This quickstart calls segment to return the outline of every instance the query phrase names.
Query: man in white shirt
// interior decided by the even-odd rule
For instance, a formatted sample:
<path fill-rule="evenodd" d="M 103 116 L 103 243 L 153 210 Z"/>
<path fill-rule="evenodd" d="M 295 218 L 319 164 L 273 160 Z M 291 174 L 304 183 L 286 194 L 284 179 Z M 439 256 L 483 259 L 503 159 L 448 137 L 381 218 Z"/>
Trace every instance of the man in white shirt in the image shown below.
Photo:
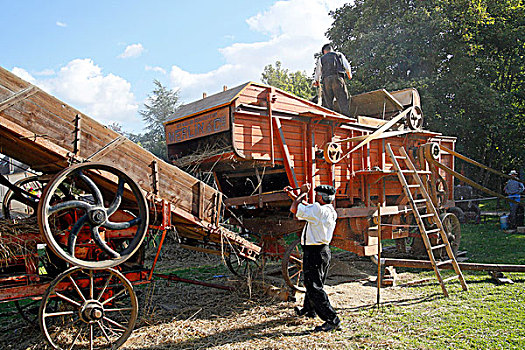
<path fill-rule="evenodd" d="M 318 315 L 325 323 L 320 326 L 315 327 L 314 331 L 328 331 L 339 328 L 340 320 L 330 303 L 327 295 L 323 288 L 327 275 L 331 257 L 329 245 L 331 241 L 336 224 L 337 214 L 332 204 L 335 198 L 335 187 L 327 185 L 323 185 L 315 187 L 315 204 L 302 203 L 310 189 L 310 184 L 305 184 L 300 189 L 299 195 L 295 194 L 290 186 L 284 188 L 288 195 L 294 199 L 290 210 L 298 219 L 307 221 L 302 233 L 301 240 L 303 251 L 303 261 L 304 281 L 306 292 L 303 308 L 296 307 L 295 312 L 300 316 L 314 317 Z"/>
<path fill-rule="evenodd" d="M 344 78 L 345 74 L 352 80 L 351 66 L 345 56 L 341 53 L 332 51 L 331 44 L 325 44 L 322 49 L 322 56 L 318 59 L 314 75 L 314 85 L 319 86 L 320 82 L 322 83 L 322 104 L 323 106 L 336 111 L 350 117 L 348 94 Z M 336 99 L 337 105 L 334 104 L 334 98 Z"/>

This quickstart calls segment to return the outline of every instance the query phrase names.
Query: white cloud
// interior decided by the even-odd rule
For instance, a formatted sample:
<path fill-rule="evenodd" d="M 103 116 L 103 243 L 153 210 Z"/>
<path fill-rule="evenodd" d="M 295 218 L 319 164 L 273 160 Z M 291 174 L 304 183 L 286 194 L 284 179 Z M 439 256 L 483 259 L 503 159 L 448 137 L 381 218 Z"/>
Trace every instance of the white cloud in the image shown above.
<path fill-rule="evenodd" d="M 19 67 L 14 67 L 12 70 L 13 73 L 22 79 L 32 84 L 34 84 L 36 83 L 36 79 L 28 72 L 24 69 Z"/>
<path fill-rule="evenodd" d="M 130 58 L 139 57 L 144 51 L 144 47 L 139 43 L 137 44 L 132 44 L 127 46 L 123 53 L 118 56 L 120 58 L 127 59 L 125 58 Z"/>
<path fill-rule="evenodd" d="M 34 84 L 100 122 L 105 125 L 115 122 L 120 123 L 127 130 L 141 131 L 143 125 L 137 113 L 139 107 L 134 95 L 131 91 L 131 84 L 124 79 L 113 74 L 104 74 L 101 68 L 90 59 L 75 59 L 64 66 L 53 76 L 40 79 L 36 79 L 24 69 L 16 67 L 12 69 L 13 73 Z"/>
<path fill-rule="evenodd" d="M 55 74 L 55 71 L 52 69 L 44 69 L 44 70 L 37 72 L 34 73 L 35 75 L 40 76 L 51 76 Z"/>
<path fill-rule="evenodd" d="M 165 74 L 167 73 L 165 69 L 161 67 L 157 66 L 152 66 L 146 65 L 145 68 L 146 71 L 150 71 L 159 72 L 163 74 Z"/>
<path fill-rule="evenodd" d="M 67 27 L 67 24 L 63 22 L 59 21 L 56 21 L 56 25 L 60 27 Z"/>
<path fill-rule="evenodd" d="M 259 81 L 264 67 L 269 64 L 274 64 L 277 60 L 281 61 L 284 67 L 293 71 L 305 71 L 308 75 L 312 73 L 315 65 L 314 54 L 320 52 L 322 45 L 329 41 L 324 34 L 333 22 L 328 13 L 344 5 L 349 1 L 339 0 L 291 0 L 276 2 L 268 9 L 246 20 L 251 30 L 267 35 L 267 40 L 253 43 L 236 43 L 219 50 L 225 60 L 225 64 L 209 72 L 197 74 L 185 71 L 177 66 L 173 66 L 170 72 L 171 82 L 174 88 L 180 88 L 182 99 L 189 102 L 201 97 L 203 91 L 212 94 L 221 91 L 224 84 L 232 87 L 248 81 Z"/>

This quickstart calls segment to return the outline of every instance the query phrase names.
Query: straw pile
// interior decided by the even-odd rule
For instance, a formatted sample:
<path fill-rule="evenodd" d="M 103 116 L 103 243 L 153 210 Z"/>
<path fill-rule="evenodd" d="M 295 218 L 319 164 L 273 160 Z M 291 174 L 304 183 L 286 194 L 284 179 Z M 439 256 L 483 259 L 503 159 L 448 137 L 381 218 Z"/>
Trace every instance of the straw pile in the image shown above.
<path fill-rule="evenodd" d="M 201 142 L 196 150 L 190 154 L 186 156 L 180 158 L 173 161 L 173 164 L 181 168 L 189 168 L 185 171 L 193 170 L 197 169 L 200 164 L 204 161 L 210 158 L 224 153 L 231 152 L 232 146 L 226 142 L 226 140 L 219 138 L 213 143 L 205 142 Z"/>
<path fill-rule="evenodd" d="M 18 256 L 26 256 L 35 254 L 36 250 L 36 240 L 27 240 L 27 234 L 33 234 L 36 236 L 40 235 L 36 217 L 32 217 L 14 221 L 5 219 L 0 219 L 0 266 L 6 266 L 10 260 Z M 20 235 L 24 232 L 24 236 Z"/>

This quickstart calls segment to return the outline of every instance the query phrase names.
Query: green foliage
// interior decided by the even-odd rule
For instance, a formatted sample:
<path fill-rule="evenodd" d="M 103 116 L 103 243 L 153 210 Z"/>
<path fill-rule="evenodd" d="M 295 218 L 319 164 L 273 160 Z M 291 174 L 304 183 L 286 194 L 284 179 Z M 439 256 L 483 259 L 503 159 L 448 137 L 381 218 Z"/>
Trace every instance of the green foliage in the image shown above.
<path fill-rule="evenodd" d="M 264 84 L 270 85 L 293 94 L 299 97 L 309 100 L 316 94 L 314 88 L 312 87 L 313 79 L 307 76 L 305 72 L 295 71 L 297 72 L 291 72 L 287 69 L 282 68 L 280 61 L 276 61 L 275 66 L 271 65 L 267 65 L 264 69 L 261 80 Z"/>
<path fill-rule="evenodd" d="M 146 124 L 146 129 L 150 132 L 162 134 L 164 138 L 164 127 L 163 123 L 167 121 L 172 114 L 173 114 L 180 104 L 179 100 L 178 91 L 171 90 L 164 86 L 159 80 L 154 80 L 155 89 L 153 91 L 152 95 L 149 96 L 149 101 L 144 104 L 144 109 L 139 112 Z"/>
<path fill-rule="evenodd" d="M 327 34 L 335 47 L 350 59 L 355 70 L 354 78 L 349 82 L 349 89 L 352 94 L 383 88 L 393 90 L 408 87 L 415 87 L 419 90 L 428 128 L 445 134 L 458 137 L 457 149 L 468 156 L 492 167 L 506 171 L 523 166 L 525 162 L 525 140 L 522 135 L 525 131 L 525 5 L 521 0 L 357 0 L 352 4 L 348 4 L 332 13 L 334 22 Z M 499 182 L 478 169 L 466 168 L 467 175 L 499 191 Z"/>

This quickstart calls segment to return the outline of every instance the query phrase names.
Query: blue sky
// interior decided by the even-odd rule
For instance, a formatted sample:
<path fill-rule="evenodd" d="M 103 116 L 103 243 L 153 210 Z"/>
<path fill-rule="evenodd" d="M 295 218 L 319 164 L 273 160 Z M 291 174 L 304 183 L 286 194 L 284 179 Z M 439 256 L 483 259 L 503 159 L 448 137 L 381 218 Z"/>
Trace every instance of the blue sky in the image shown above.
<path fill-rule="evenodd" d="M 203 92 L 210 94 L 220 91 L 224 84 L 231 87 L 249 81 L 259 81 L 263 66 L 280 60 L 287 69 L 311 72 L 314 66 L 313 56 L 326 40 L 324 34 L 332 22 L 327 12 L 345 4 L 341 0 L 236 1 L 74 1 L 27 1 L 1 1 L 0 19 L 3 26 L 0 55 L 0 65 L 61 99 L 105 124 L 117 121 L 128 131 L 141 131 L 143 125 L 138 114 L 153 86 L 153 80 L 157 79 L 170 88 L 179 89 L 182 102 L 190 102 L 201 97 Z"/>

